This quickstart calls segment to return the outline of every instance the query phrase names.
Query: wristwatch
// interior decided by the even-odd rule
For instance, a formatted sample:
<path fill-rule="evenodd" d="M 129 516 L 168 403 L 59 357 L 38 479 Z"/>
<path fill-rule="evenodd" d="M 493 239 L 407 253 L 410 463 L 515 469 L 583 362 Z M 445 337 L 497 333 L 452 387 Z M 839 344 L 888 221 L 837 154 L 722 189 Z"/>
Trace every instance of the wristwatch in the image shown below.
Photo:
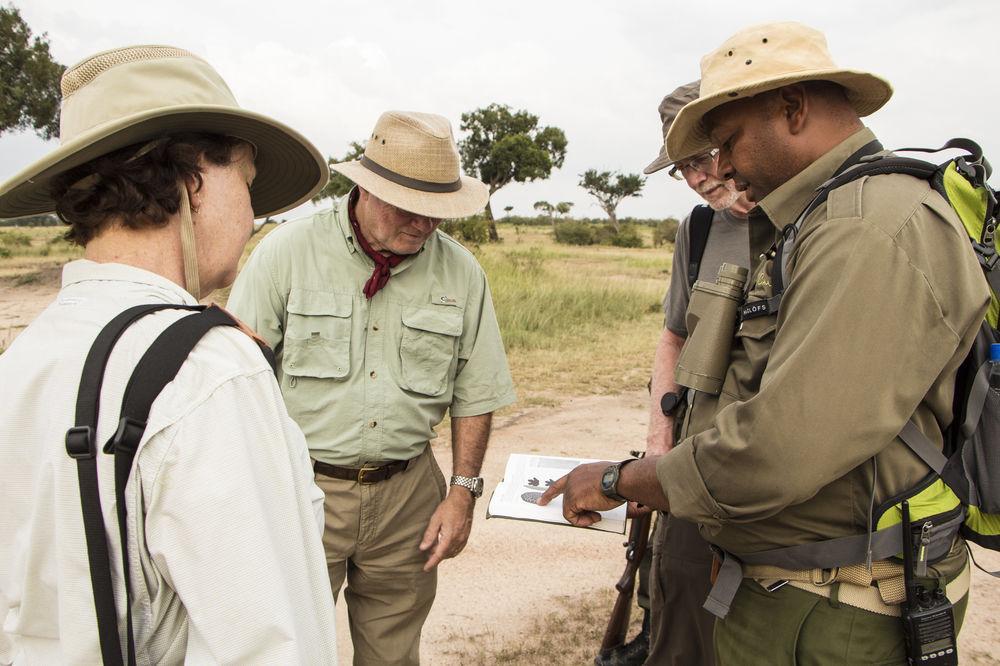
<path fill-rule="evenodd" d="M 665 416 L 674 416 L 677 410 L 683 402 L 685 397 L 684 393 L 680 391 L 676 392 L 669 392 L 662 395 L 660 402 L 661 410 Z"/>
<path fill-rule="evenodd" d="M 601 480 L 601 489 L 604 495 L 609 498 L 619 502 L 626 502 L 627 500 L 618 493 L 617 488 L 620 477 L 621 469 L 627 464 L 637 459 L 635 458 L 630 458 L 623 461 L 608 466 L 603 473 Z"/>
<path fill-rule="evenodd" d="M 478 498 L 482 496 L 484 488 L 484 479 L 481 477 L 469 477 L 453 475 L 450 480 L 450 485 L 456 485 L 468 489 L 474 498 Z"/>

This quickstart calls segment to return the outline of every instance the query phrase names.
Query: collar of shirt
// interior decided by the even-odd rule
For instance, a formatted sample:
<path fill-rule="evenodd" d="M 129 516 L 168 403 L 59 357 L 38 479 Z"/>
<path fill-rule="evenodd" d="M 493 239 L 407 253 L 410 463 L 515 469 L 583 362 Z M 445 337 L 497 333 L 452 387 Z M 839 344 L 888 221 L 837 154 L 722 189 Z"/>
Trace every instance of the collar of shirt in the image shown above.
<path fill-rule="evenodd" d="M 354 231 L 351 224 L 349 209 L 352 196 L 357 189 L 356 185 L 351 191 L 336 202 L 334 212 L 334 217 L 339 228 L 344 237 L 349 252 L 367 265 L 369 269 L 375 265 L 373 260 L 365 254 L 354 237 Z M 395 275 L 406 269 L 419 257 L 423 254 L 428 244 L 436 237 L 433 233 L 416 254 L 409 255 L 397 265 L 390 268 L 390 274 Z"/>
<path fill-rule="evenodd" d="M 764 212 L 775 227 L 780 230 L 794 222 L 815 195 L 820 186 L 827 181 L 846 159 L 863 146 L 876 139 L 874 133 L 866 127 L 850 136 L 758 202 L 758 208 Z"/>
<path fill-rule="evenodd" d="M 161 275 L 133 266 L 117 263 L 102 263 L 80 258 L 65 265 L 62 274 L 62 285 L 64 289 L 74 284 L 97 281 L 131 282 L 153 288 L 162 292 L 165 302 L 170 302 L 197 305 L 197 300 L 179 285 Z"/>

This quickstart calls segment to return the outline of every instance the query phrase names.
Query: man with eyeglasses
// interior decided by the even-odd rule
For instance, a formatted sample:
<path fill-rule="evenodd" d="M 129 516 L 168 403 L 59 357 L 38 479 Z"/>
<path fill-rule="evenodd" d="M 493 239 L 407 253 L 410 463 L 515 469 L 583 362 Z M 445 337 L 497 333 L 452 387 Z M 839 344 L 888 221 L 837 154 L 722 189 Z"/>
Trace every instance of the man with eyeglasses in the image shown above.
<path fill-rule="evenodd" d="M 484 490 L 480 470 L 489 437 L 492 412 L 514 401 L 514 392 L 486 277 L 472 253 L 436 229 L 442 219 L 468 216 L 484 210 L 489 190 L 481 181 L 462 175 L 458 150 L 448 120 L 433 114 L 391 111 L 379 117 L 361 159 L 330 166 L 357 185 L 329 210 L 281 226 L 260 243 L 233 287 L 229 305 L 275 349 L 278 380 L 288 411 L 304 431 L 314 463 L 315 482 L 326 495 L 325 551 L 333 595 L 344 589 L 356 664 L 418 665 L 421 629 L 436 595 L 436 565 L 462 551 L 470 535 L 475 502 Z M 428 443 L 447 411 L 451 416 L 452 475 L 447 483 Z"/>
<path fill-rule="evenodd" d="M 684 404 L 673 376 L 676 363 L 687 336 L 685 316 L 694 280 L 715 281 L 719 267 L 724 262 L 750 267 L 747 214 L 754 204 L 729 181 L 716 175 L 716 149 L 681 159 L 672 159 L 664 145 L 659 156 L 643 172 L 649 174 L 669 167 L 669 176 L 684 181 L 707 202 L 698 206 L 681 222 L 677 234 L 669 287 L 664 300 L 665 324 L 655 354 L 650 387 L 650 411 L 646 455 L 662 455 L 671 449 L 675 441 L 675 417 L 682 417 L 676 410 Z M 702 539 L 695 524 L 660 514 L 652 539 L 649 651 L 646 664 L 713 664 L 712 633 L 715 618 L 701 607 L 709 591 L 712 556 L 707 543 Z M 680 108 L 698 97 L 700 80 L 680 87 L 664 98 L 659 107 L 664 139 Z"/>

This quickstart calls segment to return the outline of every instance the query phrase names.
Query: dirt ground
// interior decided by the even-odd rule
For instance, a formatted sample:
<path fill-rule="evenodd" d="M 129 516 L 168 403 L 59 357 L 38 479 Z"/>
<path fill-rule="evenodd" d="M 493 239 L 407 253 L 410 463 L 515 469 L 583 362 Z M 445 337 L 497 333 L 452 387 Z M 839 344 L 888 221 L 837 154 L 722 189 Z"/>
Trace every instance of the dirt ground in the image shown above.
<path fill-rule="evenodd" d="M 469 664 L 468 655 L 490 653 L 507 646 L 518 645 L 540 619 L 580 599 L 600 594 L 606 599 L 624 564 L 623 536 L 596 531 L 498 519 L 485 519 L 488 496 L 501 478 L 509 453 L 541 453 L 579 457 L 620 459 L 642 444 L 647 421 L 644 392 L 568 399 L 557 407 L 530 408 L 498 418 L 484 468 L 486 495 L 478 504 L 470 543 L 461 555 L 440 565 L 438 597 L 423 630 L 422 657 L 425 664 Z M 971 603 L 959 641 L 963 664 L 1000 664 L 1000 582 L 974 569 Z M 51 279 L 43 283 L 17 287 L 0 285 L 0 339 L 3 347 L 50 301 L 59 285 Z M 351 651 L 345 606 L 339 605 L 337 615 L 341 663 L 351 663 Z M 975 549 L 977 560 L 987 569 L 1000 570 L 1000 553 Z M 450 469 L 450 448 L 440 438 L 433 447 L 444 470 Z M 577 638 L 571 634 L 564 637 L 567 644 L 573 644 Z M 570 663 L 546 657 L 546 663 Z"/>

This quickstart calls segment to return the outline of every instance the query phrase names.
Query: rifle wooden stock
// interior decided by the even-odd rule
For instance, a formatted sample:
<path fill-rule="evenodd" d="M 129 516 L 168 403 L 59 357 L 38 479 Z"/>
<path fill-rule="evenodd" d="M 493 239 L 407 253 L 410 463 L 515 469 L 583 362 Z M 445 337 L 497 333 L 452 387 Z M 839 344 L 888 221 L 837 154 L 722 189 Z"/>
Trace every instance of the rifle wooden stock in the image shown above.
<path fill-rule="evenodd" d="M 636 575 L 647 548 L 652 513 L 647 513 L 632 519 L 626 546 L 626 568 L 615 586 L 618 593 L 601 645 L 601 653 L 603 654 L 624 643 L 627 635 L 634 593 Z"/>

